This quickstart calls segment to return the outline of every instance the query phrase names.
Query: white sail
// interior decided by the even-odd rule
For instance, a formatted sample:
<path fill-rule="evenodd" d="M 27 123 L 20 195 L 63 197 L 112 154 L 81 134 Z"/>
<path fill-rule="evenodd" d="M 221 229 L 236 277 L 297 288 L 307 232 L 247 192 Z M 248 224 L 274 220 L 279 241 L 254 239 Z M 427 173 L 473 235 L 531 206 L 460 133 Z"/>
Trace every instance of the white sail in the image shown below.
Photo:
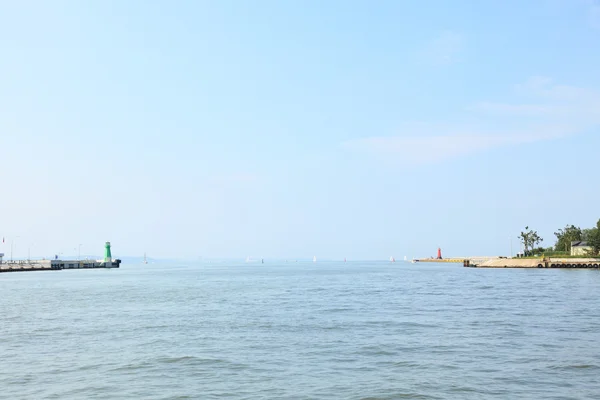
<path fill-rule="evenodd" d="M 313 258 L 313 262 L 316 262 L 317 260 L 315 255 Z"/>
<path fill-rule="evenodd" d="M 395 260 L 393 256 L 390 257 L 390 262 L 395 262 Z"/>

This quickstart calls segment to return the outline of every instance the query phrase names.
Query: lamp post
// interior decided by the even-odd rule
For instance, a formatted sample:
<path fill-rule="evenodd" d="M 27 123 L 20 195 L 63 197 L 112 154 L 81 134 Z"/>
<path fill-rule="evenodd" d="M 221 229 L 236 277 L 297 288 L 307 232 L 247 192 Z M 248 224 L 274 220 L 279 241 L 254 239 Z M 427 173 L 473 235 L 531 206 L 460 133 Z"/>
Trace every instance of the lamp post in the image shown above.
<path fill-rule="evenodd" d="M 11 243 L 11 262 L 13 262 L 13 251 L 15 239 L 20 237 L 21 236 L 16 236 L 12 238 Z"/>

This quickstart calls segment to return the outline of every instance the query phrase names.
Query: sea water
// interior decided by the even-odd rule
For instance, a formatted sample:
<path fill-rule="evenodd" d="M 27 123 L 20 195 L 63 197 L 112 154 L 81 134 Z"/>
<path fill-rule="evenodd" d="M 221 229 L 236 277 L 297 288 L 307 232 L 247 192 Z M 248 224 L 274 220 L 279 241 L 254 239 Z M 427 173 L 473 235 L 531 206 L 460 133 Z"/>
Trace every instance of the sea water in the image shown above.
<path fill-rule="evenodd" d="M 600 399 L 600 270 L 527 269 L 472 269 L 453 264 L 412 264 L 404 262 L 269 262 L 263 263 L 191 263 L 123 264 L 121 269 L 0 273 L 0 399 L 453 399 Z"/>

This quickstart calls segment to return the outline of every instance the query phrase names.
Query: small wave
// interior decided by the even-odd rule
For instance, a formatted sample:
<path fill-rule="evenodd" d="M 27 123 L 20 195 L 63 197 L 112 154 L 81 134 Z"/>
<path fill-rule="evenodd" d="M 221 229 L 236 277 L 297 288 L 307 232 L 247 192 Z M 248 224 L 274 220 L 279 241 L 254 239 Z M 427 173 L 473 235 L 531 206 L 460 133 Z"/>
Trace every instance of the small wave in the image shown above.
<path fill-rule="evenodd" d="M 194 356 L 181 356 L 179 357 L 161 357 L 154 360 L 160 364 L 181 364 L 189 366 L 196 365 L 226 366 L 231 369 L 239 369 L 247 367 L 242 364 L 232 362 L 224 359 L 214 358 L 202 358 Z"/>
<path fill-rule="evenodd" d="M 321 312 L 328 313 L 340 313 L 344 312 L 353 311 L 353 309 L 349 308 L 329 308 L 331 309 L 326 309 Z"/>
<path fill-rule="evenodd" d="M 403 323 L 398 324 L 403 327 L 418 328 L 437 328 L 440 326 L 436 324 L 417 323 L 415 322 L 405 322 Z"/>
<path fill-rule="evenodd" d="M 592 364 L 574 364 L 570 365 L 561 365 L 549 367 L 552 369 L 561 370 L 569 370 L 573 369 L 577 370 L 582 369 L 588 369 L 593 370 L 600 369 L 600 366 Z"/>
<path fill-rule="evenodd" d="M 416 362 L 408 361 L 381 361 L 376 363 L 377 366 L 381 367 L 394 368 L 394 369 L 399 368 L 418 368 L 422 367 L 422 365 Z"/>
<path fill-rule="evenodd" d="M 380 347 L 368 346 L 360 349 L 357 353 L 360 354 L 364 355 L 366 354 L 374 356 L 394 356 L 398 354 L 396 351 L 391 351 Z"/>
<path fill-rule="evenodd" d="M 418 393 L 409 393 L 403 392 L 401 393 L 395 393 L 387 395 L 378 396 L 374 396 L 362 397 L 356 399 L 359 400 L 384 400 L 405 399 L 420 399 L 429 400 L 440 399 L 439 397 L 435 397 Z"/>
<path fill-rule="evenodd" d="M 179 357 L 163 357 L 156 359 L 157 362 L 169 364 L 172 363 L 189 363 L 193 362 L 210 363 L 217 362 L 215 363 L 224 362 L 224 360 L 216 359 L 201 359 L 194 356 L 183 356 Z"/>
<path fill-rule="evenodd" d="M 152 363 L 145 361 L 137 363 L 132 363 L 114 368 L 109 372 L 130 372 L 151 368 L 154 366 Z"/>

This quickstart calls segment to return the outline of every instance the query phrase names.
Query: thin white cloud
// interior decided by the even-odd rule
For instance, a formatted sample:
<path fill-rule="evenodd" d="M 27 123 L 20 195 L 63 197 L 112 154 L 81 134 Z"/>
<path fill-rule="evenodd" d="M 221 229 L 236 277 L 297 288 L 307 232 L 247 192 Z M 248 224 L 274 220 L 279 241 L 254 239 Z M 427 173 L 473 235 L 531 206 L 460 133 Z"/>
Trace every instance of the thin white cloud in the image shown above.
<path fill-rule="evenodd" d="M 587 3 L 588 11 L 588 17 L 590 21 L 591 25 L 597 28 L 600 28 L 600 1 L 596 0 L 587 0 L 586 3 Z"/>
<path fill-rule="evenodd" d="M 558 7 L 558 10 L 567 13 L 573 13 L 579 18 L 579 22 L 584 23 L 593 28 L 600 29 L 600 0 L 545 0 L 554 7 Z"/>
<path fill-rule="evenodd" d="M 515 86 L 515 91 L 519 98 L 524 97 L 528 100 L 535 100 L 536 104 L 526 103 L 508 103 L 480 102 L 468 108 L 468 109 L 485 113 L 516 117 L 517 116 L 540 117 L 549 118 L 555 121 L 565 119 L 575 119 L 579 122 L 591 124 L 600 122 L 600 92 L 574 86 L 554 84 L 549 78 L 535 77 L 522 84 Z"/>
<path fill-rule="evenodd" d="M 241 173 L 236 173 L 224 175 L 212 176 L 209 180 L 210 183 L 223 185 L 226 184 L 249 184 L 258 182 L 259 180 L 258 176 L 254 174 L 245 172 L 239 172 Z"/>
<path fill-rule="evenodd" d="M 573 133 L 568 127 L 540 126 L 532 130 L 516 133 L 495 133 L 491 134 L 473 133 L 460 133 L 459 127 L 454 129 L 457 133 L 442 135 L 379 137 L 375 137 L 351 140 L 344 143 L 343 147 L 349 150 L 364 152 L 380 156 L 396 156 L 396 163 L 405 164 L 424 164 L 443 161 L 499 147 L 513 146 L 560 138 Z M 432 131 L 436 130 L 432 126 Z"/>
<path fill-rule="evenodd" d="M 467 110 L 478 111 L 499 115 L 529 116 L 541 116 L 550 115 L 556 113 L 557 111 L 556 107 L 547 105 L 531 104 L 508 104 L 488 102 L 481 102 L 467 108 Z"/>
<path fill-rule="evenodd" d="M 476 126 L 457 126 L 450 124 L 411 124 L 399 129 L 396 136 L 359 138 L 345 142 L 342 146 L 347 150 L 382 156 L 394 155 L 395 159 L 404 163 L 417 164 L 442 161 L 488 150 L 493 148 L 523 145 L 530 143 L 557 139 L 581 132 L 591 127 L 600 125 L 600 93 L 588 89 L 554 84 L 549 78 L 535 77 L 515 87 L 517 98 L 526 97 L 529 103 L 507 103 L 481 102 L 466 108 L 470 118 L 478 119 L 480 123 Z"/>
<path fill-rule="evenodd" d="M 598 101 L 600 98 L 600 93 L 590 89 L 567 85 L 555 84 L 551 79 L 546 77 L 537 76 L 531 78 L 523 84 L 514 85 L 518 95 L 524 95 L 536 97 L 540 100 L 546 100 L 564 102 L 583 102 Z"/>
<path fill-rule="evenodd" d="M 461 54 L 464 48 L 465 42 L 463 35 L 453 31 L 444 31 L 426 45 L 422 52 L 422 58 L 429 63 L 437 65 L 444 65 L 451 64 L 458 61 Z"/>

